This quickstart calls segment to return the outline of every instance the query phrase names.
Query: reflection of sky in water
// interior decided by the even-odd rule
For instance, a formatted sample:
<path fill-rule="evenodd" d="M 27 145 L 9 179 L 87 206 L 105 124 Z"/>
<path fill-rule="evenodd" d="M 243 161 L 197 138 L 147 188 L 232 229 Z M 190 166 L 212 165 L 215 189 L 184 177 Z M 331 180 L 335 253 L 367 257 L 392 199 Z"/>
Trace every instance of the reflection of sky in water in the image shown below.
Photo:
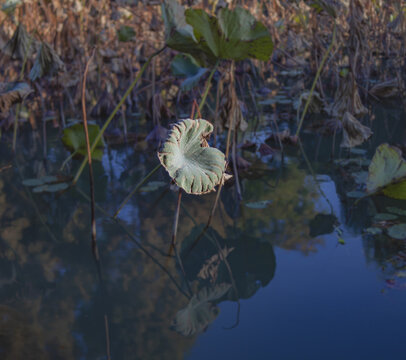
<path fill-rule="evenodd" d="M 325 241 L 323 246 L 319 246 L 318 252 L 305 256 L 299 252 L 275 248 L 277 267 L 274 279 L 267 287 L 260 289 L 251 299 L 241 301 L 240 325 L 232 330 L 223 329 L 235 321 L 237 304 L 228 302 L 220 304 L 221 311 L 219 316 L 206 333 L 199 336 L 194 347 L 186 358 L 195 360 L 212 359 L 335 359 L 339 360 L 346 359 L 399 359 L 399 355 L 404 351 L 404 324 L 406 320 L 405 301 L 405 292 L 385 294 L 381 292 L 384 285 L 375 271 L 370 271 L 366 264 L 361 236 L 352 236 L 343 225 L 345 246 L 337 244 L 337 234 L 323 235 Z M 340 220 L 341 206 L 334 183 L 325 176 L 320 185 L 333 207 L 335 213 Z M 316 207 L 318 211 L 329 213 L 330 208 L 324 197 L 317 199 Z"/>

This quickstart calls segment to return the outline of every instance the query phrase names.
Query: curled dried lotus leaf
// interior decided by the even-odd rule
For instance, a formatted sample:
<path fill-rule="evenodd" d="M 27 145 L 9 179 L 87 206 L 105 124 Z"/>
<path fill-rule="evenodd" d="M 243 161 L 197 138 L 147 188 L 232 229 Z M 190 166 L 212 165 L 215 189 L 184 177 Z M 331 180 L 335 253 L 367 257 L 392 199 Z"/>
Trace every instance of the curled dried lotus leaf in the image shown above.
<path fill-rule="evenodd" d="M 206 140 L 213 130 L 213 126 L 207 121 L 203 119 L 185 119 L 173 125 L 168 137 L 158 154 L 160 161 L 176 184 L 186 192 L 190 194 L 203 194 L 211 192 L 221 182 L 225 168 L 225 155 L 219 150 L 215 148 L 209 147 Z"/>
<path fill-rule="evenodd" d="M 360 145 L 372 136 L 372 132 L 370 128 L 361 124 L 351 113 L 347 112 L 346 111 L 342 119 L 343 133 L 343 140 L 341 144 L 341 147 L 351 148 Z"/>
<path fill-rule="evenodd" d="M 12 105 L 17 103 L 22 102 L 25 97 L 32 92 L 31 88 L 27 83 L 23 83 L 0 83 L 0 113 L 6 113 Z"/>

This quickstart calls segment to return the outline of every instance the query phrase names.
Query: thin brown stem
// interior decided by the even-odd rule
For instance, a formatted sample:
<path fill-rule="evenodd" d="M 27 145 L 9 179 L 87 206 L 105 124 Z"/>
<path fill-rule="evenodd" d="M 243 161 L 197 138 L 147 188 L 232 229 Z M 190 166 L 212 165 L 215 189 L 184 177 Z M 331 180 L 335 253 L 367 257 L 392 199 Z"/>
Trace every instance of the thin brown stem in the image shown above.
<path fill-rule="evenodd" d="M 93 49 L 92 53 L 86 64 L 85 70 L 83 75 L 82 92 L 82 112 L 88 159 L 89 171 L 90 192 L 91 198 L 90 197 L 91 213 L 91 246 L 94 259 L 96 263 L 99 279 L 103 294 L 103 298 L 105 298 L 103 281 L 101 273 L 101 269 L 99 253 L 97 244 L 97 240 L 95 212 L 95 202 L 94 181 L 91 152 L 91 148 L 88 129 L 86 107 L 86 80 L 90 64 L 94 56 L 95 49 Z M 106 345 L 106 355 L 108 360 L 112 359 L 111 358 L 110 353 L 110 348 L 109 327 L 108 318 L 105 311 L 104 318 L 105 329 Z"/>

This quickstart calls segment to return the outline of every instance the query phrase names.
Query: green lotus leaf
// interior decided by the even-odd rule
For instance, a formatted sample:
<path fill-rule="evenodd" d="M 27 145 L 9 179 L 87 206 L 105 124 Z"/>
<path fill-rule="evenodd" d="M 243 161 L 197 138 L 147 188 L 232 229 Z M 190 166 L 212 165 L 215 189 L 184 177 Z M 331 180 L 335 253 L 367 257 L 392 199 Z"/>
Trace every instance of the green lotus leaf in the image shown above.
<path fill-rule="evenodd" d="M 190 194 L 203 194 L 211 192 L 221 182 L 225 168 L 225 155 L 218 149 L 209 147 L 206 140 L 213 130 L 213 126 L 207 121 L 203 119 L 191 120 L 193 119 L 185 119 L 173 125 L 168 137 L 158 154 L 160 161 L 176 184 L 186 192 Z"/>
<path fill-rule="evenodd" d="M 219 59 L 240 60 L 251 58 L 267 61 L 273 50 L 273 43 L 268 30 L 262 23 L 257 21 L 248 11 L 240 7 L 236 7 L 233 11 L 226 8 L 221 9 L 217 17 L 211 16 L 201 9 L 187 9 L 185 13 L 187 22 L 193 27 L 195 37 L 197 40 L 201 50 L 211 57 Z"/>
<path fill-rule="evenodd" d="M 179 4 L 177 0 L 165 0 L 162 5 L 162 15 L 165 27 L 165 41 L 168 46 L 175 49 L 179 51 L 193 47 L 197 43 L 194 35 L 193 28 L 186 22 L 185 15 L 185 11 L 182 5 Z"/>
<path fill-rule="evenodd" d="M 190 90 L 196 86 L 197 86 L 202 76 L 206 73 L 208 69 L 200 67 L 192 56 L 187 54 L 184 55 L 178 54 L 173 60 L 171 64 L 171 68 L 173 75 L 185 78 L 181 85 L 181 90 Z"/>
<path fill-rule="evenodd" d="M 71 151 L 84 156 L 87 155 L 86 139 L 85 137 L 83 123 L 75 123 L 75 124 L 65 128 L 63 134 L 62 140 L 65 146 Z M 95 124 L 88 124 L 89 138 L 91 145 L 95 140 L 100 130 L 99 126 Z M 92 159 L 101 160 L 103 153 L 104 142 L 101 138 L 92 154 Z"/>
<path fill-rule="evenodd" d="M 377 149 L 369 167 L 369 172 L 367 182 L 367 192 L 371 194 L 381 191 L 387 196 L 402 199 L 406 199 L 406 161 L 402 158 L 400 150 L 387 144 L 382 144 Z"/>

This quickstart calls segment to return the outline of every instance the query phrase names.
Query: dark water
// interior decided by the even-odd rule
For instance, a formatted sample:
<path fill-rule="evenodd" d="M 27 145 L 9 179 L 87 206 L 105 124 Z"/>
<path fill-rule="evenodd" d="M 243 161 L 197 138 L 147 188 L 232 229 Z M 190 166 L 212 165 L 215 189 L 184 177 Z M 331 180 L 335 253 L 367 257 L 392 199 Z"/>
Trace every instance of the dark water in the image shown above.
<path fill-rule="evenodd" d="M 376 198 L 364 199 L 357 204 L 345 194 L 358 188 L 348 169 L 333 160 L 358 158 L 367 163 L 381 142 L 402 143 L 405 138 L 404 113 L 391 107 L 374 109 L 374 136 L 360 151 L 349 152 L 339 148 L 338 136 L 333 156 L 331 139 L 309 134 L 304 134 L 304 149 L 312 168 L 306 165 L 299 148 L 288 148 L 283 163 L 280 158 L 255 160 L 255 154 L 244 152 L 244 157 L 254 163 L 252 169 L 242 174 L 243 204 L 236 203 L 234 187 L 225 188 L 215 217 L 207 234 L 191 249 L 206 221 L 216 194 L 198 197 L 184 196 L 178 230 L 178 250 L 185 273 L 184 277 L 170 245 L 177 195 L 167 188 L 168 178 L 164 171 L 159 172 L 150 180 L 161 182 L 145 189 L 127 204 L 116 222 L 106 215 L 113 214 L 134 184 L 158 163 L 155 154 L 141 145 L 113 148 L 106 151 L 102 162 L 95 164 L 97 215 L 97 230 L 104 287 L 100 284 L 90 247 L 90 218 L 87 175 L 83 176 L 77 187 L 61 194 L 36 194 L 22 184 L 22 179 L 56 173 L 67 153 L 61 146 L 57 133 L 49 135 L 47 163 L 41 160 L 41 143 L 27 134 L 24 147 L 20 145 L 16 164 L 0 173 L 0 359 L 106 359 L 105 313 L 108 319 L 111 359 L 403 359 L 405 355 L 404 328 L 406 321 L 406 244 L 385 235 L 373 236 L 364 234 L 376 213 L 383 213 L 388 205 L 406 209 L 405 202 Z M 2 167 L 11 163 L 10 145 L 3 142 L 0 146 Z M 270 200 L 264 208 L 252 208 L 252 202 Z M 74 170 L 80 162 L 74 161 L 72 165 Z"/>

